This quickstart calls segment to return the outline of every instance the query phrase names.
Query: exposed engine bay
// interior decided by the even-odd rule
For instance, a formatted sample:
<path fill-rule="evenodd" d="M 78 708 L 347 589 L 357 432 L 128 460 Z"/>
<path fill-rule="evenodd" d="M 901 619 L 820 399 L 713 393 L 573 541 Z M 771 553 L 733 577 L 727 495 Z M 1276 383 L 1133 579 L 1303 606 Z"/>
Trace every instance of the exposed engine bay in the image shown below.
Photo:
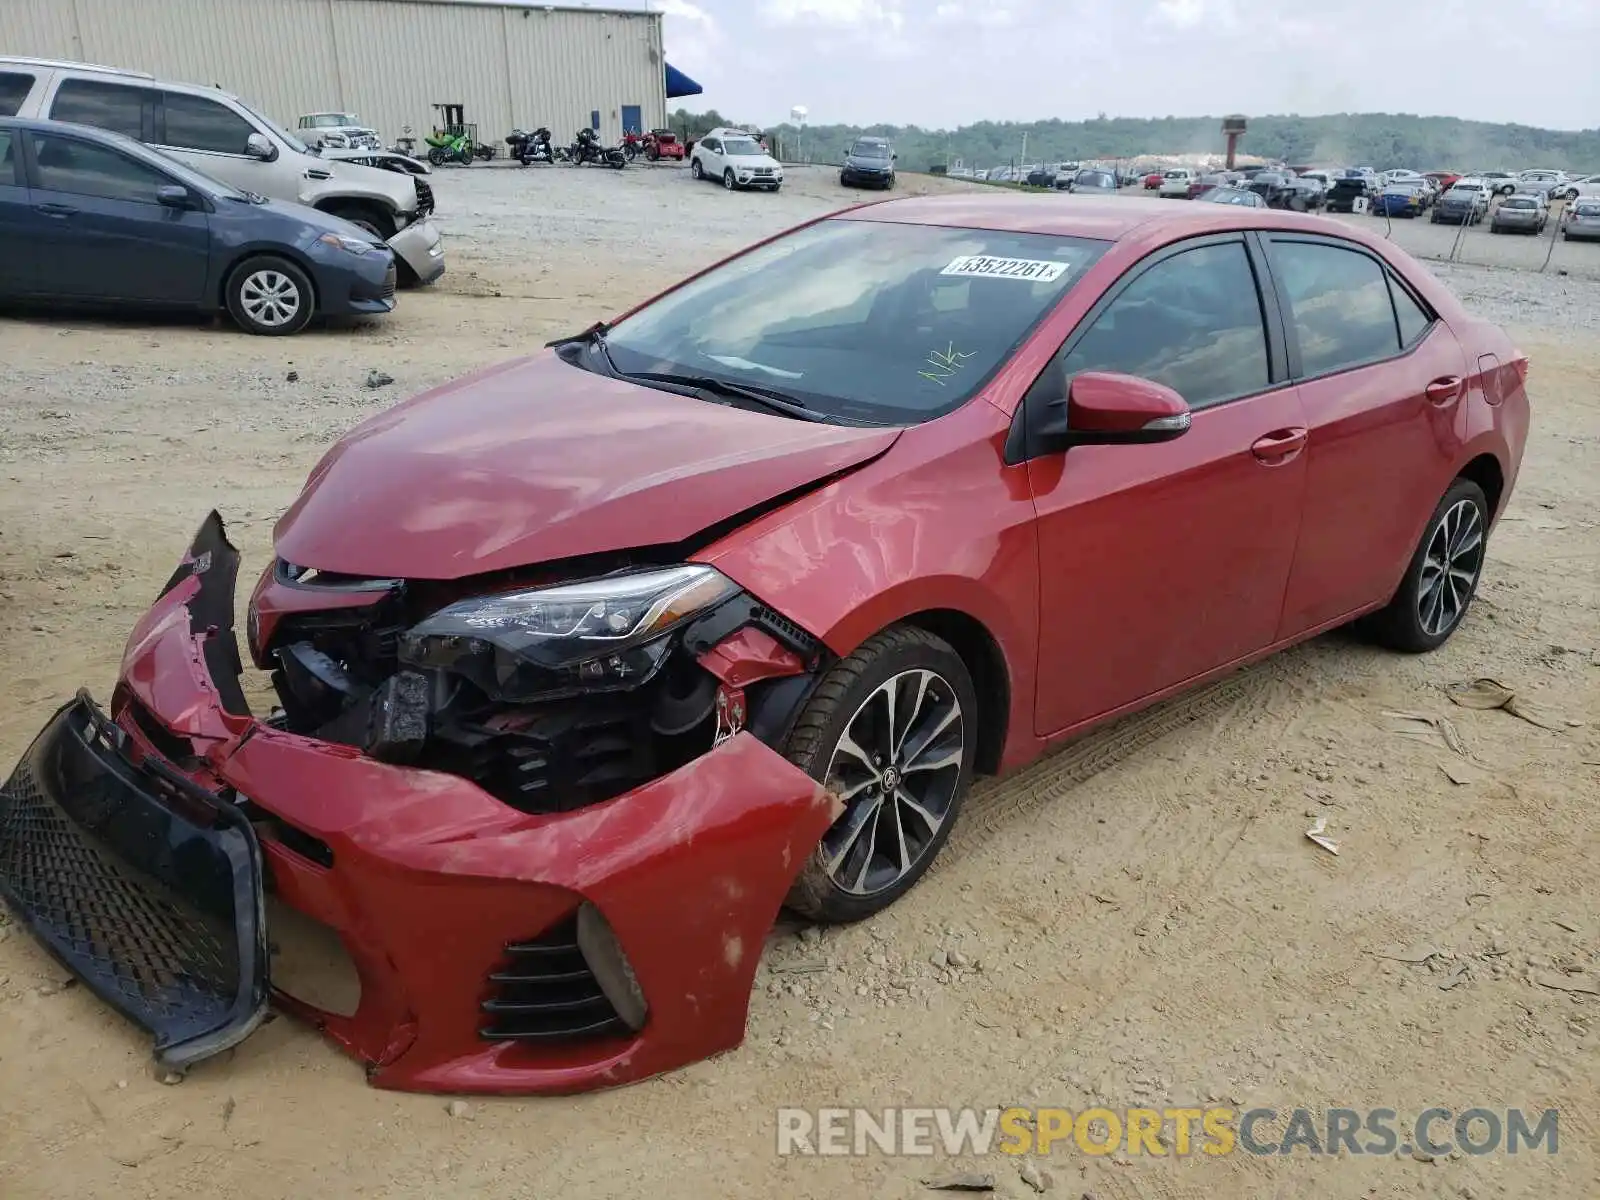
<path fill-rule="evenodd" d="M 264 621 L 251 606 L 251 651 L 258 665 L 270 669 L 281 707 L 268 723 L 295 733 L 358 748 L 375 759 L 453 774 L 472 781 L 508 805 L 530 813 L 568 811 L 610 799 L 684 765 L 745 726 L 775 745 L 814 673 L 822 647 L 804 631 L 759 604 L 709 566 L 691 564 L 658 566 L 620 558 L 607 564 L 587 563 L 584 579 L 563 571 L 558 582 L 508 578 L 476 583 L 360 579 L 321 573 L 278 561 L 256 595 L 293 593 L 297 602 Z M 761 679 L 724 681 L 702 663 L 703 656 L 725 638 L 746 627 L 760 630 L 775 642 L 774 668 Z M 330 606 L 304 609 L 319 592 Z"/>

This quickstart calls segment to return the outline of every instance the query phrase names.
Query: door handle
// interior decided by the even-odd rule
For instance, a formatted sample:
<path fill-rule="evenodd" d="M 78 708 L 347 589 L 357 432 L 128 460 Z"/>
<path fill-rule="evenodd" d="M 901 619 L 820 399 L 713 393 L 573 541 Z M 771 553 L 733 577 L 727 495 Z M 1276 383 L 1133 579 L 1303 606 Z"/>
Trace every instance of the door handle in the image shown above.
<path fill-rule="evenodd" d="M 59 218 L 69 217 L 76 214 L 80 210 L 69 205 L 54 203 L 43 203 L 35 206 L 36 211 L 48 216 Z"/>
<path fill-rule="evenodd" d="M 1308 441 L 1308 431 L 1304 428 L 1297 427 L 1274 431 L 1259 438 L 1252 444 L 1251 451 L 1258 460 L 1269 465 L 1276 465 L 1289 461 L 1305 447 Z"/>
<path fill-rule="evenodd" d="M 1436 379 L 1428 384 L 1425 390 L 1425 395 L 1429 403 L 1439 407 L 1443 407 L 1452 403 L 1460 397 L 1463 384 L 1462 377 L 1447 376 Z"/>

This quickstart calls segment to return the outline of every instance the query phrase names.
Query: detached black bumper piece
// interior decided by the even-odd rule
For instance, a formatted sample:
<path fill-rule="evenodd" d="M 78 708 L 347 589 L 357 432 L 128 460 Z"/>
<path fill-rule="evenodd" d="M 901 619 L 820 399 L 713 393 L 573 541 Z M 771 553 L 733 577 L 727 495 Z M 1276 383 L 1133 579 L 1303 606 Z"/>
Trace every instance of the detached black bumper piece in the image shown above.
<path fill-rule="evenodd" d="M 136 765 L 122 732 L 82 693 L 53 716 L 0 791 L 0 893 L 41 942 L 101 998 L 154 1036 L 155 1059 L 164 1068 L 181 1073 L 194 1063 L 235 1045 L 259 1025 L 268 1004 L 267 949 L 262 918 L 263 861 L 254 831 L 239 809 L 150 759 Z"/>

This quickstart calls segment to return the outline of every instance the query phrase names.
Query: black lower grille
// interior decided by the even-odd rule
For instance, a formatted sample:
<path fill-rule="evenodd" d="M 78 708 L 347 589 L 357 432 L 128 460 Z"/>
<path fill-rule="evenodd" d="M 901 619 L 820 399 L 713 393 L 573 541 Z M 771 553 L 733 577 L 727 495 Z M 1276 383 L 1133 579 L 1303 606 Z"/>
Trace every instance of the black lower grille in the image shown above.
<path fill-rule="evenodd" d="M 238 987 L 239 970 L 234 929 L 168 894 L 155 881 L 140 877 L 96 846 L 40 789 L 29 765 L 23 764 L 0 793 L 0 875 L 5 889 L 37 930 L 81 968 L 86 963 L 99 983 L 166 1022 L 207 1024 L 226 1016 Z"/>
<path fill-rule="evenodd" d="M 578 946 L 576 917 L 567 919 L 535 940 L 506 945 L 504 961 L 488 976 L 488 998 L 483 1001 L 480 1036 L 486 1040 L 507 1041 L 587 1038 L 628 1033 L 627 1027 L 601 989 Z"/>
<path fill-rule="evenodd" d="M 22 922 L 101 998 L 154 1034 L 158 1060 L 177 1069 L 236 1043 L 259 1023 L 267 1002 L 264 935 L 260 926 L 261 862 L 253 830 L 239 809 L 193 784 L 154 757 L 134 761 L 124 732 L 109 722 L 85 696 L 57 712 L 0 790 L 0 897 L 15 907 Z"/>
<path fill-rule="evenodd" d="M 386 300 L 393 299 L 397 289 L 397 269 L 392 264 L 384 279 L 381 291 L 381 297 Z"/>

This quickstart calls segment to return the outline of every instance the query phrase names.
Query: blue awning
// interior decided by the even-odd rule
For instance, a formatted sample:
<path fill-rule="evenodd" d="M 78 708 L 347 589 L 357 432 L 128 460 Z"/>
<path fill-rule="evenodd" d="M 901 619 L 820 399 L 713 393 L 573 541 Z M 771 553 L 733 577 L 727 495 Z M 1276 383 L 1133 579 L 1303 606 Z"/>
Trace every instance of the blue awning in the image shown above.
<path fill-rule="evenodd" d="M 675 68 L 668 62 L 665 66 L 665 94 L 668 99 L 702 94 L 703 90 L 702 86 Z"/>

